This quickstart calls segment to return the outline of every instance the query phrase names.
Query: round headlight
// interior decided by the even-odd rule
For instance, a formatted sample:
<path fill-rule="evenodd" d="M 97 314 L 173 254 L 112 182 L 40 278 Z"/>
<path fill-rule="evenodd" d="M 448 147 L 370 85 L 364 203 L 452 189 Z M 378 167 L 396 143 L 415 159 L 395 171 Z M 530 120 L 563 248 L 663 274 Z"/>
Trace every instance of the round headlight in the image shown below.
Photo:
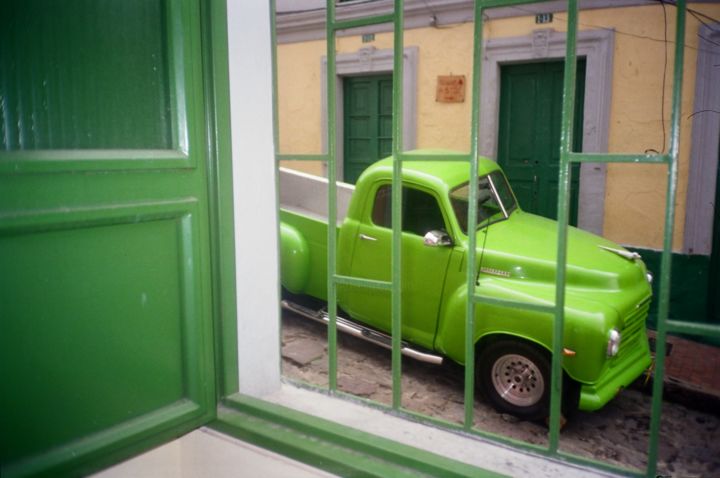
<path fill-rule="evenodd" d="M 609 334 L 607 349 L 607 354 L 610 358 L 618 354 L 619 348 L 621 340 L 621 336 L 620 332 L 616 329 L 612 329 Z"/>

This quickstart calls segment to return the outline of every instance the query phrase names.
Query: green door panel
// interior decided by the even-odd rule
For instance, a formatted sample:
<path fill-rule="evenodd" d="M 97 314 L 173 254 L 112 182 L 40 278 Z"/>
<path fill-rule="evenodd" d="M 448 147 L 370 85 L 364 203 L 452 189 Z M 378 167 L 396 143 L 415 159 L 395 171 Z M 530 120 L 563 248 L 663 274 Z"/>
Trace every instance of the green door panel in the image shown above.
<path fill-rule="evenodd" d="M 35 0 L 4 5 L 0 17 L 0 128 L 0 384 L 0 459 L 3 477 L 38 472 L 53 474 L 93 470 L 93 463 L 107 463 L 191 430 L 213 418 L 215 398 L 213 354 L 208 188 L 199 0 L 110 2 Z"/>
<path fill-rule="evenodd" d="M 498 145 L 498 162 L 503 168 L 514 190 L 520 205 L 525 211 L 556 219 L 557 211 L 558 176 L 562 106 L 563 61 L 501 66 L 501 85 Z M 582 151 L 583 104 L 585 77 L 585 59 L 578 60 L 577 97 L 575 117 L 574 151 Z M 577 208 L 579 184 L 579 164 L 574 164 L 572 170 L 570 223 L 575 225 L 577 221 Z"/>
<path fill-rule="evenodd" d="M 0 66 L 6 105 L 1 138 L 4 150 L 29 149 L 68 149 L 131 148 L 168 149 L 172 146 L 168 55 L 164 1 L 127 0 L 119 3 L 83 1 L 59 2 L 31 0 L 24 2 L 5 2 L 2 13 L 6 20 L 0 33 Z M 101 32 L 117 32 L 113 36 Z"/>
<path fill-rule="evenodd" d="M 367 77 L 349 77 L 344 79 L 344 155 L 343 180 L 350 183 L 354 183 L 367 166 L 392 153 L 392 76 L 371 76 Z"/>
<path fill-rule="evenodd" d="M 715 324 L 720 324 L 720 156 L 718 159 L 718 170 L 716 184 L 716 197 L 714 205 L 714 222 L 712 248 L 709 273 L 708 294 L 708 321 Z M 720 146 L 718 149 L 720 154 Z"/>

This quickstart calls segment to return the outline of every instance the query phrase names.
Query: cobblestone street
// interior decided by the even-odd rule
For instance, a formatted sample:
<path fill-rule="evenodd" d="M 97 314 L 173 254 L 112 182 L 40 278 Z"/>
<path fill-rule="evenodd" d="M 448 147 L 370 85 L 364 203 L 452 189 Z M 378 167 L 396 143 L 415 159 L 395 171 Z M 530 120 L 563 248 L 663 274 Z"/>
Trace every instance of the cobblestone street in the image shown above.
<path fill-rule="evenodd" d="M 624 391 L 601 410 L 591 413 L 578 412 L 562 430 L 560 448 L 564 451 L 616 465 L 639 469 L 646 467 L 651 401 L 649 394 L 631 388 Z M 666 401 L 663 406 L 658 473 L 679 477 L 720 476 L 720 410 L 694 410 L 682 405 Z M 463 421 L 463 368 L 453 364 L 437 366 L 403 358 L 403 408 L 456 423 Z M 392 398 L 391 351 L 338 333 L 338 386 L 340 390 L 389 405 Z M 325 387 L 328 379 L 325 327 L 285 311 L 283 319 L 283 373 L 287 378 Z M 475 426 L 479 429 L 536 444 L 547 444 L 547 427 L 538 423 L 519 421 L 512 416 L 498 413 L 479 399 L 475 401 Z"/>

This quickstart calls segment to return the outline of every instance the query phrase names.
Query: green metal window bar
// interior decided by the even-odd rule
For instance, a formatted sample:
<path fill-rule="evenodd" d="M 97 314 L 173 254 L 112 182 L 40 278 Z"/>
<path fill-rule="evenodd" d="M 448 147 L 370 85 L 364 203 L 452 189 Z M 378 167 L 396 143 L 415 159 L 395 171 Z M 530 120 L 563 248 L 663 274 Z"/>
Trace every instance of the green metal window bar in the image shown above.
<path fill-rule="evenodd" d="M 327 254 L 329 389 L 332 394 L 345 395 L 337 390 L 337 286 L 343 284 L 392 291 L 392 409 L 397 413 L 469 432 L 519 448 L 561 459 L 633 476 L 656 477 L 665 365 L 666 337 L 668 332 L 720 337 L 720 326 L 668 320 L 672 245 L 679 152 L 680 110 L 683 70 L 686 0 L 677 0 L 676 29 L 671 120 L 668 154 L 628 154 L 584 153 L 572 151 L 575 103 L 576 51 L 578 24 L 578 0 L 567 0 L 567 32 L 562 111 L 559 179 L 556 292 L 554 305 L 541 306 L 490 298 L 474 293 L 466 306 L 465 339 L 464 422 L 462 427 L 404 409 L 401 402 L 401 216 L 402 206 L 401 183 L 402 161 L 410 159 L 403 150 L 403 102 L 404 0 L 394 0 L 394 12 L 353 20 L 337 21 L 335 0 L 328 0 L 326 9 L 327 105 L 327 154 L 277 154 L 275 161 L 323 161 L 327 163 L 328 185 L 328 221 L 331 226 L 337 222 L 336 145 L 336 33 L 341 30 L 392 22 L 394 27 L 392 148 L 393 164 L 392 197 L 392 273 L 390 282 L 363 279 L 338 275 L 336 269 L 336 236 L 334 228 L 328 227 Z M 562 385 L 562 358 L 571 164 L 583 162 L 665 164 L 668 168 L 663 247 L 658 302 L 657 339 L 648 453 L 648 466 L 643 474 L 571 454 L 559 449 Z M 545 447 L 522 442 L 473 428 L 475 380 L 475 348 L 472 340 L 476 303 L 499 305 L 554 315 L 550 414 L 549 421 L 549 445 Z M 471 178 L 478 175 L 481 72 L 483 49 L 484 10 L 491 8 L 541 3 L 549 0 L 475 0 L 471 124 L 471 152 L 451 155 L 453 160 L 469 161 Z M 470 233 L 466 281 L 468 290 L 476 290 L 476 237 Z M 477 182 L 469 181 L 468 231 L 477 227 Z M 275 144 L 279 145 L 277 94 L 277 65 L 274 61 Z M 436 156 L 412 155 L 412 161 L 437 160 Z M 276 33 L 273 26 L 273 51 L 276 56 Z"/>

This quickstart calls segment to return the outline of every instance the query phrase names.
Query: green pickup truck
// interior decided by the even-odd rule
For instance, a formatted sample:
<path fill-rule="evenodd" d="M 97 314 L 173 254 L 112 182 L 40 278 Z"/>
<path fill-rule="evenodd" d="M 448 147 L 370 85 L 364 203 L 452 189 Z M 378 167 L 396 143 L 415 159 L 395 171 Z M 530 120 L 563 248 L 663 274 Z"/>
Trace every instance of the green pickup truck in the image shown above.
<path fill-rule="evenodd" d="M 438 161 L 403 161 L 402 262 L 402 354 L 427 362 L 440 363 L 446 358 L 463 365 L 465 354 L 466 269 L 468 254 L 467 214 L 470 164 L 443 158 L 449 151 L 417 151 L 438 156 Z M 651 298 L 651 277 L 639 256 L 604 238 L 570 227 L 568 233 L 567 274 L 563 360 L 565 409 L 597 410 L 644 372 L 651 362 L 645 324 Z M 522 211 L 499 164 L 484 158 L 479 163 L 476 243 L 478 276 L 476 291 L 481 296 L 551 306 L 555 298 L 557 222 Z M 476 383 L 483 396 L 498 410 L 527 419 L 545 418 L 549 404 L 553 314 L 478 303 L 472 340 L 476 348 Z M 327 312 L 296 299 L 303 296 L 327 300 L 327 179 L 282 169 L 280 175 L 281 284 L 288 295 L 282 306 L 313 320 L 327 322 Z M 391 281 L 391 198 L 392 160 L 388 158 L 371 165 L 360 177 L 356 185 L 338 184 L 337 271 L 340 275 L 384 281 Z M 391 301 L 390 291 L 343 285 L 338 286 L 338 329 L 385 347 L 390 347 Z"/>

